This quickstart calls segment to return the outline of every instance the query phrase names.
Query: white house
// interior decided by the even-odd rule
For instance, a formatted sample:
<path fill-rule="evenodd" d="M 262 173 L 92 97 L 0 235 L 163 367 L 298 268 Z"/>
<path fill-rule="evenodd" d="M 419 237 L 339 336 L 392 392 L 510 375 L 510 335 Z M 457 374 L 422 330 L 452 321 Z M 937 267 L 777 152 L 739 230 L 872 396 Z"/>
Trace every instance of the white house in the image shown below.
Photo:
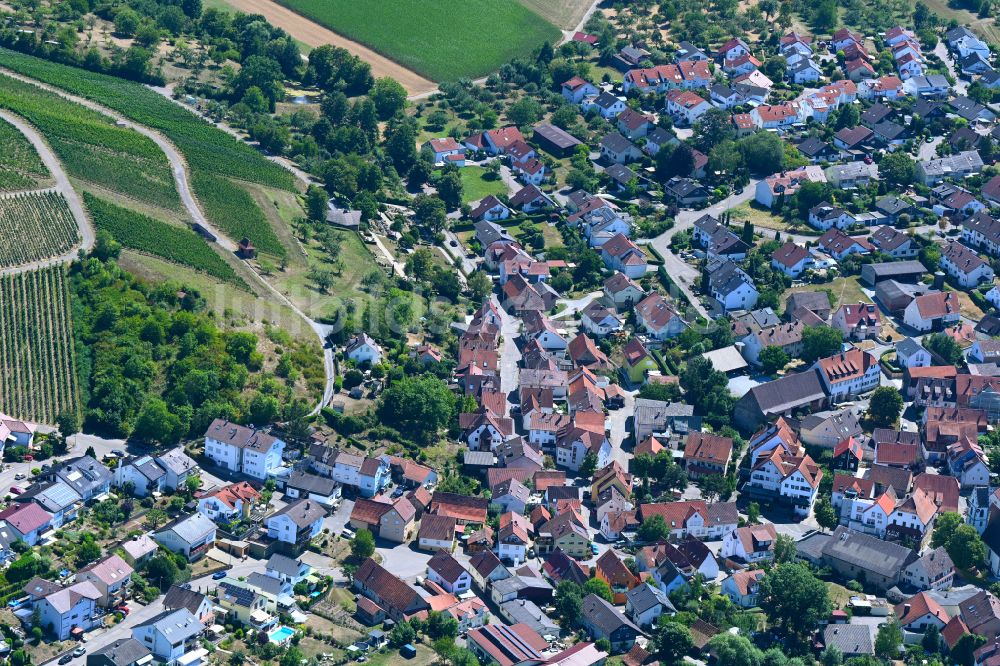
<path fill-rule="evenodd" d="M 921 345 L 912 338 L 908 337 L 896 344 L 896 355 L 897 365 L 904 368 L 927 367 L 931 366 L 931 360 L 930 353 Z"/>
<path fill-rule="evenodd" d="M 383 349 L 366 333 L 361 333 L 350 340 L 345 346 L 344 355 L 359 364 L 368 363 L 372 365 L 381 363 L 383 356 Z"/>
<path fill-rule="evenodd" d="M 213 546 L 216 535 L 216 524 L 202 513 L 195 513 L 188 516 L 180 518 L 168 524 L 153 534 L 153 539 L 162 546 L 173 552 L 184 555 L 189 561 L 193 561 L 201 557 Z"/>
<path fill-rule="evenodd" d="M 283 441 L 262 431 L 232 423 L 223 419 L 215 419 L 205 433 L 205 455 L 216 464 L 232 472 L 242 473 L 261 480 L 266 479 L 282 466 L 282 456 L 285 446 Z"/>
<path fill-rule="evenodd" d="M 635 306 L 636 322 L 650 337 L 659 340 L 666 340 L 677 336 L 687 327 L 676 310 L 665 298 L 657 292 L 653 292 L 642 300 Z"/>
<path fill-rule="evenodd" d="M 96 603 L 101 597 L 101 593 L 91 581 L 81 581 L 69 587 L 63 587 L 58 584 L 36 578 L 24 589 L 33 603 L 33 608 L 39 610 L 39 626 L 60 640 L 68 640 L 73 629 L 78 627 L 87 632 L 99 623 L 99 617 L 95 617 Z"/>
<path fill-rule="evenodd" d="M 946 244 L 941 253 L 940 266 L 963 287 L 972 288 L 985 281 L 992 280 L 994 276 L 993 271 L 988 262 L 984 261 L 975 251 L 956 241 L 952 241 Z"/>
<path fill-rule="evenodd" d="M 266 519 L 268 537 L 297 546 L 303 546 L 321 533 L 323 520 L 326 515 L 326 510 L 320 503 L 307 499 L 301 499 L 286 506 Z"/>
<path fill-rule="evenodd" d="M 728 596 L 733 603 L 743 608 L 752 608 L 758 606 L 759 584 L 765 573 L 761 568 L 756 570 L 738 570 L 722 581 L 721 588 L 722 594 Z"/>
<path fill-rule="evenodd" d="M 603 337 L 621 330 L 623 325 L 616 313 L 596 301 L 592 301 L 581 313 L 581 327 L 588 332 L 597 337 Z"/>
<path fill-rule="evenodd" d="M 881 369 L 878 361 L 872 354 L 853 347 L 848 351 L 817 360 L 814 366 L 819 372 L 824 385 L 833 402 L 840 402 L 875 389 L 880 385 Z"/>
<path fill-rule="evenodd" d="M 561 85 L 562 96 L 568 101 L 574 104 L 580 104 L 585 98 L 590 97 L 597 96 L 599 92 L 598 88 L 592 84 L 578 76 L 573 77 Z"/>
<path fill-rule="evenodd" d="M 677 125 L 693 125 L 703 115 L 713 108 L 710 103 L 698 95 L 688 90 L 672 90 L 667 93 L 665 109 Z"/>
<path fill-rule="evenodd" d="M 197 645 L 197 639 L 205 628 L 197 618 L 186 608 L 165 611 L 132 628 L 132 637 L 150 650 L 156 659 L 169 665 L 174 664 L 187 653 L 189 648 Z"/>
<path fill-rule="evenodd" d="M 904 311 L 904 324 L 920 332 L 929 331 L 936 327 L 941 328 L 960 321 L 960 306 L 956 296 L 953 292 L 948 291 L 944 292 L 935 292 L 918 296 L 907 305 Z"/>
<path fill-rule="evenodd" d="M 758 525 L 748 525 L 729 532 L 724 538 L 720 554 L 723 558 L 734 559 L 747 563 L 757 562 L 772 559 L 776 534 L 774 525 L 769 523 Z"/>
<path fill-rule="evenodd" d="M 439 551 L 427 562 L 427 576 L 429 580 L 439 585 L 448 592 L 457 595 L 469 590 L 472 585 L 472 576 L 449 552 Z"/>

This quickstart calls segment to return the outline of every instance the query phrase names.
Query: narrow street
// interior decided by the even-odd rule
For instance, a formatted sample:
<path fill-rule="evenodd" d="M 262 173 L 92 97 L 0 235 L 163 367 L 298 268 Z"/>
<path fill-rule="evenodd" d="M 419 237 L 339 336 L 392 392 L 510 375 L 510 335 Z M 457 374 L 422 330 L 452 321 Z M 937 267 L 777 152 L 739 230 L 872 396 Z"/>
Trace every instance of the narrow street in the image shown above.
<path fill-rule="evenodd" d="M 496 296 L 492 296 L 493 302 L 500 309 L 502 320 L 501 332 L 502 338 L 502 344 L 499 361 L 500 367 L 501 391 L 508 396 L 518 389 L 519 379 L 519 362 L 521 358 L 521 353 L 516 344 L 515 340 L 519 334 L 521 326 L 521 320 L 499 307 L 499 302 Z M 508 399 L 507 409 L 509 414 L 510 404 Z"/>

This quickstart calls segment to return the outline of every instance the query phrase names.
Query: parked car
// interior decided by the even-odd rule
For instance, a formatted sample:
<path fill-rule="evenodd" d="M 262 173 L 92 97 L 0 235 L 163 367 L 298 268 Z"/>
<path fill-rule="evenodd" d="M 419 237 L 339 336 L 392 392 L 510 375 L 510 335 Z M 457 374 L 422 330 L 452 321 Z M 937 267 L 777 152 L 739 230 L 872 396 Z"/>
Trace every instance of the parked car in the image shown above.
<path fill-rule="evenodd" d="M 218 571 L 213 574 L 212 577 L 213 580 L 220 580 L 224 578 L 228 575 L 226 571 Z"/>
<path fill-rule="evenodd" d="M 82 656 L 86 653 L 86 649 L 85 647 L 81 645 L 76 648 L 72 653 L 73 657 L 78 657 Z"/>
<path fill-rule="evenodd" d="M 127 616 L 130 612 L 130 608 L 126 605 L 125 604 L 121 604 L 117 606 L 116 605 L 115 610 L 121 612 L 125 615 Z"/>
<path fill-rule="evenodd" d="M 20 480 L 24 480 L 27 476 L 23 473 L 17 473 L 14 478 L 19 481 Z"/>
<path fill-rule="evenodd" d="M 13 495 L 19 495 L 23 493 L 24 491 L 25 490 L 17 486 L 11 486 L 9 492 Z"/>
<path fill-rule="evenodd" d="M 118 449 L 114 449 L 116 450 L 112 450 L 112 453 L 118 456 L 123 458 L 127 456 L 126 451 Z"/>
<path fill-rule="evenodd" d="M 72 661 L 74 655 L 67 653 L 58 660 L 58 664 L 63 665 L 67 664 Z"/>

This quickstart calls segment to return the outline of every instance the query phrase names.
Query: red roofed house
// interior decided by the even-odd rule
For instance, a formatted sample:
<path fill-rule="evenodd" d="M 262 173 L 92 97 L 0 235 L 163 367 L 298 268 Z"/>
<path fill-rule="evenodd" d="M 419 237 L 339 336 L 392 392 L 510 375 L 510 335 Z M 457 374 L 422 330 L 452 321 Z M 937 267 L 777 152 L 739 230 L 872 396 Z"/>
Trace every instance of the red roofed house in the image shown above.
<path fill-rule="evenodd" d="M 620 558 L 616 555 L 612 549 L 608 549 L 595 563 L 594 576 L 608 584 L 612 591 L 614 604 L 624 604 L 626 600 L 626 593 L 641 583 L 640 579 L 632 573 Z"/>
<path fill-rule="evenodd" d="M 873 339 L 879 337 L 881 333 L 881 319 L 879 310 L 876 305 L 868 303 L 843 304 L 832 316 L 831 326 L 840 330 L 849 340 L 858 340 Z"/>
<path fill-rule="evenodd" d="M 677 336 L 687 327 L 673 306 L 659 293 L 653 292 L 635 306 L 636 321 L 651 338 L 658 340 L 666 340 Z"/>
<path fill-rule="evenodd" d="M 688 434 L 685 445 L 684 454 L 685 467 L 689 477 L 697 479 L 704 476 L 717 475 L 725 476 L 733 449 L 733 442 L 732 438 L 694 431 Z"/>
<path fill-rule="evenodd" d="M 855 348 L 848 351 L 816 361 L 815 366 L 833 402 L 839 402 L 875 389 L 880 384 L 881 370 L 878 360 L 870 354 Z"/>
<path fill-rule="evenodd" d="M 53 517 L 39 505 L 33 502 L 22 504 L 12 503 L 7 508 L 0 512 L 0 519 L 10 527 L 14 533 L 15 539 L 19 538 L 32 546 L 36 544 L 40 535 L 48 529 Z"/>
<path fill-rule="evenodd" d="M 493 154 L 504 154 L 510 146 L 518 142 L 524 143 L 524 137 L 516 126 L 511 125 L 496 129 L 486 131 L 483 136 L 487 151 Z"/>
<path fill-rule="evenodd" d="M 612 270 L 617 270 L 632 278 L 642 277 L 647 272 L 647 261 L 645 253 L 627 237 L 619 233 L 601 246 L 601 253 L 604 263 Z"/>

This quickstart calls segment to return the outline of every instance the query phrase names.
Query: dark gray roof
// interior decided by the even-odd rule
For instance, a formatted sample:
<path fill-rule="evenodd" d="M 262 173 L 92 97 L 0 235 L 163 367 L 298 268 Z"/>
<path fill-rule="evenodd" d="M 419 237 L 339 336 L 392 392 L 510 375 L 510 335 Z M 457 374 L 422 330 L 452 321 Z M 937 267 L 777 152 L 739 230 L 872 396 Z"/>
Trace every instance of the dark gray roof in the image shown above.
<path fill-rule="evenodd" d="M 626 597 L 638 614 L 642 613 L 659 605 L 664 607 L 667 611 L 673 613 L 677 611 L 667 596 L 662 590 L 647 583 L 644 583 L 626 592 Z"/>
<path fill-rule="evenodd" d="M 169 640 L 173 645 L 198 635 L 205 628 L 193 614 L 185 608 L 174 610 L 168 610 L 136 626 L 135 628 L 153 626 Z"/>
<path fill-rule="evenodd" d="M 621 101 L 615 95 L 605 91 L 595 98 L 593 103 L 598 106 L 605 109 L 610 108 Z"/>
<path fill-rule="evenodd" d="M 831 535 L 820 532 L 815 532 L 805 536 L 796 542 L 796 553 L 799 558 L 804 559 L 815 564 L 819 564 L 822 558 L 824 549 L 831 539 Z"/>
<path fill-rule="evenodd" d="M 832 308 L 830 304 L 828 295 L 824 292 L 816 291 L 803 291 L 801 292 L 792 292 L 786 301 L 786 311 L 791 312 L 800 307 L 815 311 L 830 311 Z"/>
<path fill-rule="evenodd" d="M 83 456 L 68 460 L 50 470 L 49 477 L 53 474 L 61 479 L 83 497 L 89 497 L 98 489 L 111 483 L 113 473 L 91 456 Z"/>
<path fill-rule="evenodd" d="M 907 260 L 908 261 L 886 262 L 868 264 L 864 268 L 870 271 L 877 277 L 885 277 L 899 275 L 907 275 L 922 274 L 926 272 L 926 268 L 919 261 Z"/>
<path fill-rule="evenodd" d="M 811 369 L 801 373 L 791 374 L 755 387 L 748 392 L 755 400 L 762 413 L 779 413 L 825 396 L 822 383 L 816 371 Z"/>
<path fill-rule="evenodd" d="M 123 639 L 119 639 L 93 652 L 88 657 L 88 662 L 91 657 L 101 656 L 112 662 L 116 666 L 129 666 L 139 660 L 151 654 L 150 650 L 145 647 L 142 643 L 132 638 L 127 638 Z"/>
<path fill-rule="evenodd" d="M 623 186 L 627 186 L 633 179 L 637 178 L 637 174 L 627 166 L 619 164 L 613 164 L 605 169 L 605 173 L 611 178 Z M 601 210 L 605 209 L 597 209 Z"/>
<path fill-rule="evenodd" d="M 897 577 L 900 571 L 914 559 L 913 551 L 901 545 L 884 540 L 840 526 L 834 532 L 830 540 L 823 549 L 824 557 L 837 559 L 846 563 L 891 579 Z"/>
<path fill-rule="evenodd" d="M 326 510 L 317 502 L 313 500 L 302 499 L 298 501 L 290 504 L 268 518 L 274 518 L 280 516 L 287 516 L 297 527 L 302 528 L 312 524 L 315 520 L 320 519 L 326 515 Z"/>
<path fill-rule="evenodd" d="M 538 136 L 542 137 L 557 147 L 563 149 L 567 149 L 581 144 L 581 142 L 563 129 L 548 123 L 543 123 L 534 127 L 534 131 Z"/>
<path fill-rule="evenodd" d="M 898 197 L 889 195 L 879 199 L 876 203 L 876 208 L 880 211 L 888 215 L 896 215 L 911 209 L 912 205 L 908 202 Z"/>
<path fill-rule="evenodd" d="M 896 344 L 896 353 L 908 357 L 922 350 L 927 351 L 920 344 L 910 337 L 908 337 Z"/>
<path fill-rule="evenodd" d="M 338 483 L 332 479 L 300 471 L 295 471 L 290 474 L 286 482 L 286 488 L 292 488 L 305 491 L 309 493 L 315 493 L 322 496 L 328 496 L 334 493 Z"/>
<path fill-rule="evenodd" d="M 280 553 L 276 553 L 271 556 L 266 565 L 266 570 L 272 570 L 287 576 L 294 577 L 299 575 L 302 566 L 300 562 Z"/>
<path fill-rule="evenodd" d="M 268 594 L 276 597 L 281 594 L 283 586 L 282 582 L 278 579 L 257 571 L 251 573 L 247 580 L 248 585 Z"/>
<path fill-rule="evenodd" d="M 172 531 L 187 543 L 193 543 L 201 539 L 210 533 L 216 531 L 216 526 L 211 520 L 201 513 L 195 513 L 186 517 L 182 517 L 159 530 L 157 534 Z"/>
<path fill-rule="evenodd" d="M 874 654 L 874 648 L 871 629 L 868 625 L 834 624 L 827 626 L 824 632 L 824 644 L 827 648 L 836 646 L 844 656 L 864 654 Z"/>
<path fill-rule="evenodd" d="M 600 143 L 602 147 L 607 148 L 610 152 L 619 153 L 626 151 L 631 147 L 635 147 L 633 143 L 618 132 L 612 132 L 602 138 Z"/>
<path fill-rule="evenodd" d="M 219 596 L 227 598 L 233 603 L 241 607 L 251 608 L 255 600 L 259 595 L 252 589 L 246 587 L 242 587 L 227 581 L 222 581 L 219 586 Z"/>
<path fill-rule="evenodd" d="M 798 150 L 808 157 L 815 157 L 831 150 L 830 146 L 822 140 L 816 137 L 811 137 L 806 139 L 797 145 Z"/>
<path fill-rule="evenodd" d="M 594 594 L 590 594 L 583 599 L 581 613 L 583 618 L 590 624 L 610 636 L 613 632 L 624 626 L 631 627 L 638 634 L 642 633 L 640 629 L 627 618 L 616 608 L 604 599 Z"/>
<path fill-rule="evenodd" d="M 150 481 L 156 481 L 166 475 L 166 471 L 148 455 L 131 459 L 125 464 L 132 466 Z"/>
<path fill-rule="evenodd" d="M 919 557 L 917 561 L 921 563 L 931 580 L 936 580 L 941 576 L 954 571 L 954 564 L 950 556 L 942 545 L 937 548 L 929 550 Z"/>
<path fill-rule="evenodd" d="M 164 597 L 163 606 L 166 610 L 173 610 L 185 608 L 192 613 L 196 613 L 199 607 L 207 596 L 197 591 L 184 588 L 173 584 Z"/>

